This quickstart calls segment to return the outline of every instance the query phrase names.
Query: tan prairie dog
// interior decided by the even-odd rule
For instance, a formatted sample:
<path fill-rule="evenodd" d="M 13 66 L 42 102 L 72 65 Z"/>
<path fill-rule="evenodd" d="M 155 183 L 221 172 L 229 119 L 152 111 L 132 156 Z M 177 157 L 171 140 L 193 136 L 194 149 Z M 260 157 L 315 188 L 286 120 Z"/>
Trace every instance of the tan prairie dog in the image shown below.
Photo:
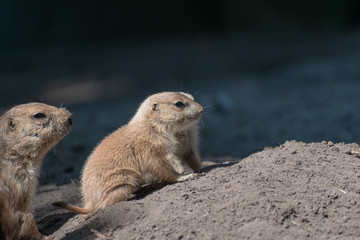
<path fill-rule="evenodd" d="M 34 195 L 43 158 L 50 148 L 60 141 L 70 131 L 72 124 L 71 114 L 65 108 L 58 108 L 40 103 L 30 103 L 21 105 L 15 106 L 0 117 L 0 239 L 10 240 L 27 239 L 50 239 L 39 233 L 34 219 L 30 212 L 31 201 Z"/>
<path fill-rule="evenodd" d="M 202 106 L 198 104 L 190 94 L 178 92 L 163 92 L 148 97 L 140 106 L 135 115 L 128 124 L 123 126 L 102 140 L 89 157 L 83 169 L 81 181 L 84 208 L 61 202 L 54 203 L 55 206 L 61 207 L 78 214 L 86 214 L 85 218 L 89 217 L 97 210 L 134 197 L 134 194 L 142 185 L 161 182 L 172 183 L 193 178 L 196 174 L 192 173 L 187 175 L 182 174 L 187 164 L 194 172 L 202 166 L 198 148 L 198 133 L 197 122 L 203 111 Z"/>

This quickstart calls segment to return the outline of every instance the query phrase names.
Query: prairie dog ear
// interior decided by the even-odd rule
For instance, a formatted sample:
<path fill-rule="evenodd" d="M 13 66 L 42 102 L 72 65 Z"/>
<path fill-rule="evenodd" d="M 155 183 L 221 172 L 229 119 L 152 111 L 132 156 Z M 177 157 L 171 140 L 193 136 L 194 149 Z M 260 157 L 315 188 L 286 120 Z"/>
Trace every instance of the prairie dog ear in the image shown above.
<path fill-rule="evenodd" d="M 9 118 L 7 124 L 7 131 L 5 132 L 10 132 L 10 131 L 12 132 L 16 130 L 16 125 L 17 125 L 15 121 L 13 120 L 15 119 Z"/>
<path fill-rule="evenodd" d="M 190 94 L 182 92 L 180 92 L 180 93 L 193 100 L 194 100 L 194 97 Z"/>
<path fill-rule="evenodd" d="M 152 104 L 152 110 L 154 111 L 158 111 L 159 110 L 158 107 L 158 103 L 156 102 Z"/>

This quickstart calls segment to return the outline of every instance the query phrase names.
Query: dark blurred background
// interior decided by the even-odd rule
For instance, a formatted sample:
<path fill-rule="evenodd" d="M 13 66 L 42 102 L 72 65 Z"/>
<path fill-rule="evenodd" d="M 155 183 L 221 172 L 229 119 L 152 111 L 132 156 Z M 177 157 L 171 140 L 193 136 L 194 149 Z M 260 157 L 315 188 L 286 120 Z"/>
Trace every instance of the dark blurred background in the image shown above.
<path fill-rule="evenodd" d="M 360 142 L 360 99 L 360 2 L 356 0 L 300 1 L 271 0 L 177 1 L 53 1 L 1 0 L 0 8 L 0 113 L 14 105 L 31 101 L 39 101 L 58 106 L 62 104 L 74 113 L 74 127 L 70 136 L 59 144 L 56 151 L 48 156 L 44 171 L 45 181 L 65 181 L 78 176 L 83 162 L 97 142 L 109 133 L 129 120 L 140 103 L 147 95 L 166 90 L 185 91 L 193 94 L 206 110 L 201 122 L 202 130 L 201 152 L 204 157 L 236 156 L 244 157 L 267 146 L 274 146 L 287 140 L 311 141 Z"/>
<path fill-rule="evenodd" d="M 355 0 L 304 1 L 267 0 L 245 1 L 228 0 L 222 1 L 103 1 L 50 1 L 2 0 L 0 4 L 0 80 L 6 85 L 1 87 L 1 105 L 13 104 L 39 98 L 55 103 L 63 101 L 61 93 L 48 99 L 48 94 L 40 92 L 45 88 L 64 87 L 65 93 L 70 83 L 81 82 L 75 88 L 84 88 L 84 94 L 92 95 L 99 86 L 92 81 L 108 80 L 103 89 L 107 94 L 95 93 L 94 98 L 115 95 L 126 85 L 137 85 L 147 81 L 156 81 L 149 85 L 157 84 L 162 85 L 162 81 L 171 82 L 175 88 L 194 81 L 205 81 L 228 74 L 241 75 L 245 72 L 255 72 L 271 69 L 286 62 L 307 58 L 316 50 L 300 46 L 303 42 L 334 40 L 334 36 L 346 35 L 358 28 L 360 23 L 360 2 Z M 217 62 L 226 61 L 233 65 L 233 69 L 215 71 Z M 196 62 L 198 54 L 210 62 L 194 74 L 193 69 L 204 62 Z M 324 49 L 321 53 L 341 51 L 348 46 L 336 46 L 337 49 Z M 78 102 L 91 97 L 77 96 L 73 101 Z M 69 99 L 71 103 L 74 96 Z M 227 54 L 231 54 L 230 60 Z"/>
<path fill-rule="evenodd" d="M 19 0 L 3 0 L 0 4 L 0 14 L 1 46 L 3 50 L 15 49 L 39 46 L 49 46 L 53 45 L 95 43 L 120 40 L 130 38 L 134 39 L 155 36 L 185 35 L 203 33 L 211 33 L 216 34 L 231 31 L 241 32 L 257 28 L 266 29 L 264 28 L 276 29 L 286 27 L 290 28 L 300 26 L 314 29 L 320 27 L 334 27 L 347 28 L 356 26 L 360 19 L 359 15 L 360 5 L 358 0 L 345 0 L 313 1 L 309 0 L 297 1 L 275 0 L 257 0 L 253 1 L 231 0 L 218 1 L 210 0 L 191 1 L 187 0 L 179 1 L 116 1 L 112 0 L 101 2 L 92 0 L 82 1 L 53 1 L 37 0 L 33 1 Z"/>

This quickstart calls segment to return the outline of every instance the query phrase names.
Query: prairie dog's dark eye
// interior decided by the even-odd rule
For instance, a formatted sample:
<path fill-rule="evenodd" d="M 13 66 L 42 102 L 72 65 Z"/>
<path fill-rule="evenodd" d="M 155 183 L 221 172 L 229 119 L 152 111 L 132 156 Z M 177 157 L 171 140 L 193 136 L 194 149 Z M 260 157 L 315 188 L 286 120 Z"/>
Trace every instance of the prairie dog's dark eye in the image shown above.
<path fill-rule="evenodd" d="M 46 115 L 45 114 L 40 112 L 41 113 L 37 113 L 33 115 L 34 118 L 41 119 L 46 117 Z"/>
<path fill-rule="evenodd" d="M 176 107 L 181 108 L 185 107 L 184 103 L 180 101 L 176 102 L 175 105 Z"/>

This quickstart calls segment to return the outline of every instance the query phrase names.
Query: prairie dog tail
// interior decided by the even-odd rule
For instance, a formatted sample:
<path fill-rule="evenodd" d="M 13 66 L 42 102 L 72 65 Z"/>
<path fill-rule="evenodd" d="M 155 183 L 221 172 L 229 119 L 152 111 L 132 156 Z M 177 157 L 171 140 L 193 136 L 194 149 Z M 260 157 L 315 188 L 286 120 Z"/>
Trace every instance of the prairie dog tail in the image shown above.
<path fill-rule="evenodd" d="M 54 206 L 59 207 L 67 210 L 77 214 L 88 214 L 93 211 L 92 210 L 92 209 L 87 208 L 83 208 L 70 204 L 63 202 L 55 202 L 51 204 Z"/>

